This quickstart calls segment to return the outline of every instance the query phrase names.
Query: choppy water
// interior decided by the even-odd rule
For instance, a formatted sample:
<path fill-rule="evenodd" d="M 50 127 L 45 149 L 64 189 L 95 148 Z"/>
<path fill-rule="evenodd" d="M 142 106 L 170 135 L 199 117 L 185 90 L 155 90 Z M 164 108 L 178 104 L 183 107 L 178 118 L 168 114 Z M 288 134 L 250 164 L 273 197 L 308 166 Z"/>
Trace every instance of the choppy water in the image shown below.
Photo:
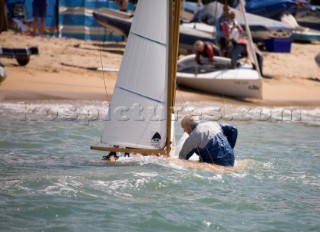
<path fill-rule="evenodd" d="M 320 172 L 320 108 L 254 108 L 227 106 L 222 109 L 209 103 L 189 105 L 189 109 L 195 109 L 208 114 L 203 114 L 203 120 L 216 119 L 238 126 L 239 136 L 235 151 L 237 160 L 251 160 L 251 165 L 241 171 L 222 173 L 188 168 L 154 157 L 137 157 L 123 160 L 112 164 L 91 162 L 101 158 L 103 153 L 88 149 L 99 141 L 103 125 L 104 102 L 42 102 L 36 103 L 8 102 L 0 104 L 0 231 L 244 231 L 320 231 Z M 177 123 L 177 136 L 181 136 L 182 132 Z"/>

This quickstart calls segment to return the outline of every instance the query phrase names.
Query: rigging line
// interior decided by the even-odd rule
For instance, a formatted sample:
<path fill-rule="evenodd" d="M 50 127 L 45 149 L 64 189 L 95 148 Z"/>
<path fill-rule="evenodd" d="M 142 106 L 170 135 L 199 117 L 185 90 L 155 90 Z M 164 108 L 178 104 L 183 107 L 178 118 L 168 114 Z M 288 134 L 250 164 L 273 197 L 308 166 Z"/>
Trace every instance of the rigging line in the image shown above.
<path fill-rule="evenodd" d="M 224 83 L 223 78 L 224 80 L 224 74 L 223 69 L 222 65 L 223 67 L 222 62 L 220 65 L 221 81 L 222 79 L 221 83 L 223 92 L 221 98 L 223 110 L 223 113 L 224 117 L 226 113 L 225 104 L 225 89 L 223 83 Z"/>
<path fill-rule="evenodd" d="M 182 104 L 183 106 L 187 104 L 187 103 L 183 95 L 180 90 L 178 82 L 176 86 L 176 91 L 179 90 L 179 91 L 178 95 L 182 102 Z M 191 115 L 191 111 L 189 108 L 189 112 Z"/>
<path fill-rule="evenodd" d="M 225 96 L 224 87 L 222 83 L 222 88 L 223 92 L 221 97 L 222 101 L 223 111 L 223 115 L 225 115 Z M 218 21 L 217 23 L 221 23 L 219 22 L 220 16 L 218 18 L 217 12 L 218 14 L 218 5 L 216 1 L 215 8 L 215 22 Z M 224 74 L 223 70 L 222 63 L 220 63 L 220 69 L 222 82 L 223 84 L 223 74 Z M 217 41 L 216 39 L 216 43 L 220 45 L 220 55 L 222 58 L 221 49 L 220 41 Z M 225 5 L 227 5 L 227 0 L 225 0 Z M 222 9 L 222 15 L 223 13 L 223 7 Z M 216 37 L 217 40 L 217 35 Z M 217 34 L 217 32 L 215 33 Z"/>
<path fill-rule="evenodd" d="M 109 106 L 110 104 L 110 100 L 108 94 L 108 93 L 106 85 L 105 76 L 102 59 L 102 46 L 100 39 L 99 40 L 98 44 L 100 49 L 99 50 L 100 63 L 102 70 L 102 76 L 104 84 L 105 93 L 106 95 L 106 99 L 108 103 Z M 104 30 L 103 42 L 105 41 L 106 37 L 106 28 L 103 28 Z M 100 24 L 98 27 L 98 33 L 100 36 Z M 102 138 L 102 134 L 100 137 L 100 141 L 101 143 Z M 98 143 L 96 145 L 100 143 L 98 142 Z M 109 115 L 109 112 L 108 113 Z"/>
<path fill-rule="evenodd" d="M 110 102 L 110 99 L 109 99 L 107 87 L 106 88 L 105 74 L 102 60 L 102 47 L 103 43 L 101 45 L 100 43 L 101 41 L 99 39 L 99 49 L 100 47 L 99 51 L 100 63 L 102 69 L 102 73 L 104 85 L 105 92 L 106 96 L 106 99 L 109 105 Z M 105 42 L 106 38 L 106 30 L 104 27 L 104 31 L 103 42 Z M 98 27 L 98 33 L 100 36 L 100 24 Z"/>

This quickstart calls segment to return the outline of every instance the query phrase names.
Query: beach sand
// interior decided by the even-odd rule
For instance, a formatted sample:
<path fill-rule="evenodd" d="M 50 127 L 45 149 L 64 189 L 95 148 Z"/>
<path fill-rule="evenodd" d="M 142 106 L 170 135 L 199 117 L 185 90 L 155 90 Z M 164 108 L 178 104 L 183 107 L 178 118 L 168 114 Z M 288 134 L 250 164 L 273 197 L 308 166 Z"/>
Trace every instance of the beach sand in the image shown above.
<path fill-rule="evenodd" d="M 32 56 L 30 62 L 25 66 L 19 66 L 15 59 L 0 58 L 1 63 L 5 65 L 7 72 L 7 79 L 0 84 L 0 101 L 14 100 L 23 101 L 46 100 L 95 100 L 110 101 L 117 76 L 117 72 L 111 71 L 105 72 L 97 71 L 98 68 L 111 69 L 119 69 L 125 46 L 125 42 L 109 42 L 87 41 L 72 39 L 35 37 L 18 34 L 11 31 L 0 33 L 0 46 L 9 47 L 17 47 L 38 46 L 40 55 Z M 320 106 L 320 71 L 315 61 L 315 57 L 320 51 L 320 43 L 304 44 L 292 43 L 291 53 L 277 53 L 263 52 L 264 58 L 264 73 L 272 76 L 271 80 L 263 78 L 263 100 L 241 100 L 206 94 L 184 89 L 177 89 L 177 103 L 192 101 L 209 101 L 236 104 L 244 104 L 286 106 L 298 105 L 303 106 Z"/>

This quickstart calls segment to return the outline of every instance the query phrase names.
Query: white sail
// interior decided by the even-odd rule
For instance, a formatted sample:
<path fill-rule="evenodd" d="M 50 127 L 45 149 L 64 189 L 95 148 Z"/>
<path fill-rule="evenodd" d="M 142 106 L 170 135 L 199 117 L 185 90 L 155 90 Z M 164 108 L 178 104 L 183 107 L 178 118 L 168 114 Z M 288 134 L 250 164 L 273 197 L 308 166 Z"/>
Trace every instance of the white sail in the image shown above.
<path fill-rule="evenodd" d="M 116 84 L 110 106 L 108 116 L 101 140 L 102 143 L 106 143 L 110 145 L 118 145 L 122 147 L 156 149 L 163 148 L 165 144 L 167 130 L 166 129 L 168 82 L 168 67 L 169 21 L 169 0 L 139 0 L 135 13 L 122 62 L 120 68 Z"/>

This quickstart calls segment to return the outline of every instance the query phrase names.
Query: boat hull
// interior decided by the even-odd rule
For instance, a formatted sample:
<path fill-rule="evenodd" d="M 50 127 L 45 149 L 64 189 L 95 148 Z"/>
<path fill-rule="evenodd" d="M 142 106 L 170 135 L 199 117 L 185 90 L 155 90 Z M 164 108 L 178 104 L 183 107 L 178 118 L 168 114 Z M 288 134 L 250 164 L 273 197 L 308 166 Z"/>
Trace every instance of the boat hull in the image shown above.
<path fill-rule="evenodd" d="M 235 69 L 230 69 L 230 58 L 215 57 L 214 65 L 218 68 L 208 72 L 202 70 L 203 66 L 205 70 L 208 64 L 198 65 L 194 62 L 194 55 L 191 55 L 178 61 L 177 84 L 179 85 L 203 92 L 218 95 L 240 98 L 251 98 L 262 99 L 262 79 L 257 71 L 250 65 L 243 64 L 239 67 Z M 186 70 L 186 67 L 189 67 L 191 71 L 194 67 L 195 72 L 189 71 L 185 72 L 182 70 Z M 224 67 L 219 71 L 219 66 Z"/>
<path fill-rule="evenodd" d="M 131 18 L 129 14 L 113 10 L 106 9 L 102 9 L 98 12 L 93 12 L 93 16 L 98 23 L 105 28 L 116 34 L 118 34 L 127 37 L 129 33 L 132 21 L 132 16 Z"/>
<path fill-rule="evenodd" d="M 309 42 L 316 41 L 320 41 L 320 31 L 309 29 L 305 29 L 307 30 L 299 31 L 295 31 L 293 32 L 291 37 L 294 41 Z"/>
<path fill-rule="evenodd" d="M 188 54 L 193 53 L 193 46 L 196 41 L 200 40 L 208 42 L 215 43 L 215 39 L 212 36 L 212 32 L 208 33 L 209 27 L 213 30 L 211 26 L 200 23 L 197 24 L 198 29 L 194 27 L 195 23 L 183 23 L 180 25 L 179 48 L 179 54 Z M 97 12 L 93 12 L 93 16 L 98 23 L 105 28 L 114 33 L 127 37 L 129 33 L 132 22 L 133 16 L 128 13 L 107 9 L 101 9 Z"/>

